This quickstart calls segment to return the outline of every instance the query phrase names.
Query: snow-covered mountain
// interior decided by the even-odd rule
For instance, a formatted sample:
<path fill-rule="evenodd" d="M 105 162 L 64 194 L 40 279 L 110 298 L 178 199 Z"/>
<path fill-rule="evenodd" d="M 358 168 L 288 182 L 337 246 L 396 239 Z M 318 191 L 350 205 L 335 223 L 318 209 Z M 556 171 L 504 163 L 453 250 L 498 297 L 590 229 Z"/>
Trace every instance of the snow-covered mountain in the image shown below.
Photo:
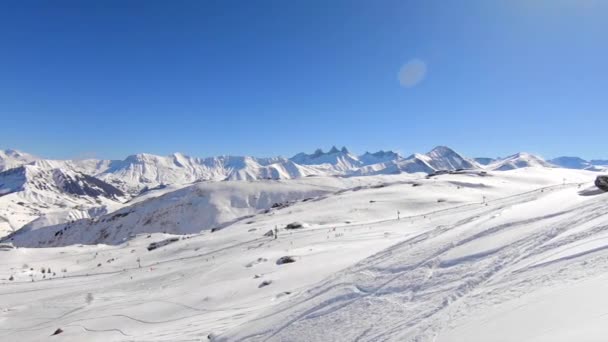
<path fill-rule="evenodd" d="M 47 169 L 59 169 L 75 171 L 98 178 L 133 196 L 147 189 L 168 185 L 184 185 L 202 181 L 277 179 L 288 179 L 327 175 L 349 176 L 423 172 L 432 173 L 441 170 L 472 169 L 487 168 L 493 170 L 506 170 L 520 167 L 535 166 L 550 166 L 538 157 L 522 153 L 503 159 L 492 161 L 482 158 L 478 164 L 476 160 L 464 157 L 448 147 L 440 146 L 425 154 L 414 154 L 406 158 L 392 151 L 367 152 L 358 156 L 353 154 L 345 147 L 339 149 L 334 146 L 327 153 L 320 149 L 311 154 L 299 153 L 289 159 L 281 157 L 261 158 L 246 156 L 225 156 L 198 158 L 176 153 L 169 156 L 160 156 L 142 153 L 129 156 L 123 160 L 55 160 L 37 159 L 21 152 L 5 152 L 4 164 L 13 166 L 28 163 Z"/>
<path fill-rule="evenodd" d="M 169 184 L 187 184 L 200 181 L 245 180 L 268 179 L 288 179 L 304 177 L 321 173 L 312 168 L 296 164 L 286 158 L 263 158 L 231 156 L 224 156 L 204 158 L 196 158 L 177 153 L 166 157 L 147 154 L 141 154 L 129 156 L 123 161 L 111 163 L 107 169 L 96 175 L 98 177 L 130 193 L 137 193 L 144 189 Z"/>
<path fill-rule="evenodd" d="M 380 164 L 399 160 L 404 158 L 397 153 L 392 151 L 384 151 L 382 150 L 374 153 L 366 152 L 358 157 L 359 161 L 364 165 L 369 165 Z"/>
<path fill-rule="evenodd" d="M 199 183 L 146 200 L 94 219 L 83 219 L 78 221 L 44 227 L 25 227 L 7 239 L 18 246 L 41 247 L 53 247 L 74 244 L 118 244 L 141 233 L 192 234 L 226 225 L 264 211 L 269 215 L 274 215 L 275 211 L 285 208 L 302 199 L 310 199 L 340 190 L 355 182 L 331 177 L 308 179 L 307 184 L 291 181 L 276 181 L 262 180 L 255 182 L 242 182 L 236 181 Z"/>
<path fill-rule="evenodd" d="M 176 234 L 186 234 L 216 227 L 244 215 L 250 215 L 273 204 L 314 195 L 329 188 L 326 184 L 307 192 L 301 189 L 299 183 L 277 183 L 263 179 L 288 180 L 314 175 L 318 176 L 307 180 L 308 185 L 317 182 L 354 182 L 350 177 L 421 173 L 417 179 L 441 170 L 478 169 L 478 165 L 447 147 L 440 146 L 425 154 L 417 154 L 404 158 L 393 152 L 368 153 L 361 158 L 351 155 L 344 147 L 341 151 L 335 148 L 326 153 L 319 151 L 311 155 L 300 154 L 298 158 L 257 159 L 249 157 L 221 157 L 202 159 L 192 158 L 176 154 L 169 157 L 138 155 L 127 158 L 124 163 L 111 162 L 112 167 L 96 176 L 108 182 L 129 188 L 162 189 L 161 184 L 180 184 L 205 179 L 211 182 L 198 182 L 194 185 L 143 201 L 122 209 L 98 220 L 81 220 L 75 223 L 60 224 L 48 227 L 27 227 L 13 237 L 18 244 L 32 246 L 53 246 L 77 243 L 117 243 L 138 233 L 166 232 Z M 334 190 L 345 187 L 342 185 L 332 185 L 329 189 Z M 297 164 L 293 159 L 310 164 L 306 165 Z M 259 180 L 256 182 L 237 182 L 243 180 Z M 350 176 L 337 178 L 332 175 Z M 55 162 L 47 166 L 58 166 Z M 357 178 L 357 185 L 363 181 Z"/>
<path fill-rule="evenodd" d="M 523 152 L 515 154 L 505 158 L 499 159 L 492 163 L 486 166 L 487 169 L 497 171 L 504 171 L 528 167 L 541 167 L 550 168 L 556 166 L 546 161 L 540 157 L 535 155 Z"/>
<path fill-rule="evenodd" d="M 11 149 L 5 150 L 0 150 L 0 172 L 26 164 L 30 163 L 38 159 L 38 158 L 30 154 Z"/>
<path fill-rule="evenodd" d="M 409 173 L 422 173 L 431 174 L 438 171 L 447 170 L 451 171 L 461 169 L 480 169 L 481 167 L 474 161 L 464 157 L 447 147 L 443 146 L 439 146 L 425 154 L 414 154 L 406 158 L 399 157 L 382 163 L 364 166 L 352 173 L 359 176 L 366 175 Z"/>
<path fill-rule="evenodd" d="M 574 169 L 584 169 L 592 165 L 590 163 L 582 158 L 576 157 L 572 157 L 564 156 L 549 160 L 550 163 L 560 167 Z"/>
<path fill-rule="evenodd" d="M 346 177 L 417 173 L 431 174 L 441 170 L 478 169 L 502 171 L 525 167 L 554 167 L 537 156 L 521 153 L 483 165 L 487 160 L 478 161 L 464 157 L 448 147 L 439 146 L 425 154 L 414 154 L 406 158 L 392 151 L 367 152 L 359 156 L 353 154 L 346 148 L 339 149 L 333 146 L 327 153 L 320 149 L 311 154 L 300 153 L 289 159 L 281 157 L 263 158 L 244 156 L 223 156 L 203 158 L 196 158 L 177 153 L 167 156 L 144 154 L 131 155 L 123 160 L 56 160 L 38 159 L 28 154 L 12 150 L 2 151 L 0 157 L 3 167 L 28 166 L 13 173 L 25 175 L 40 173 L 43 177 L 22 177 L 21 181 L 12 181 L 11 186 L 4 185 L 0 191 L 4 194 L 18 190 L 20 184 L 30 183 L 33 188 L 43 189 L 48 187 L 55 196 L 64 197 L 78 195 L 80 202 L 87 202 L 85 213 L 93 209 L 96 213 L 105 213 L 122 201 L 112 197 L 113 190 L 109 190 L 109 195 L 103 192 L 107 184 L 132 198 L 146 192 L 148 197 L 153 196 L 156 192 L 149 193 L 148 190 L 162 188 L 169 185 L 175 188 L 205 181 L 245 180 L 250 181 L 265 179 L 282 180 L 301 178 L 312 176 L 341 176 Z M 82 211 L 64 210 L 72 205 L 60 200 L 49 200 L 49 194 L 37 194 L 34 208 L 16 207 L 14 203 L 0 210 L 0 228 L 5 232 L 17 229 L 36 219 L 36 227 L 47 224 L 60 223 L 76 218 L 90 217 Z M 70 175 L 63 177 L 68 181 L 63 185 L 81 193 L 67 194 L 54 181 L 53 175 Z M 114 204 L 92 209 L 100 196 Z M 587 170 L 602 171 L 606 169 L 599 166 L 589 166 Z"/>
<path fill-rule="evenodd" d="M 578 157 L 569 157 L 565 156 L 552 159 L 549 162 L 560 167 L 574 169 L 582 169 L 591 171 L 602 172 L 606 171 L 608 168 L 608 161 L 604 160 L 594 160 L 588 161 Z"/>
<path fill-rule="evenodd" d="M 445 146 L 438 146 L 426 154 L 422 155 L 416 154 L 415 157 L 421 159 L 436 170 L 446 170 L 469 169 L 477 169 L 481 167 L 473 160 L 464 157 L 457 153 L 453 150 Z"/>
<path fill-rule="evenodd" d="M 118 189 L 96 178 L 70 170 L 54 168 L 46 168 L 35 165 L 23 165 L 0 173 L 0 235 L 4 235 L 36 220 L 38 225 L 60 222 L 64 220 L 88 217 L 103 213 L 120 205 L 125 199 L 125 195 Z"/>
<path fill-rule="evenodd" d="M 321 167 L 324 170 L 332 172 L 348 172 L 364 165 L 364 163 L 356 156 L 350 153 L 346 147 L 344 147 L 339 151 L 334 145 L 328 152 L 324 152 L 320 149 L 318 149 L 312 154 L 300 153 L 293 156 L 290 160 L 297 164 L 304 165 Z"/>
<path fill-rule="evenodd" d="M 59 169 L 48 169 L 33 165 L 24 165 L 0 173 L 0 196 L 20 191 L 40 194 L 43 192 L 62 194 L 73 196 L 86 196 L 95 198 L 102 197 L 114 200 L 125 196 L 122 192 L 116 188 L 96 178 L 80 173 L 69 170 Z"/>

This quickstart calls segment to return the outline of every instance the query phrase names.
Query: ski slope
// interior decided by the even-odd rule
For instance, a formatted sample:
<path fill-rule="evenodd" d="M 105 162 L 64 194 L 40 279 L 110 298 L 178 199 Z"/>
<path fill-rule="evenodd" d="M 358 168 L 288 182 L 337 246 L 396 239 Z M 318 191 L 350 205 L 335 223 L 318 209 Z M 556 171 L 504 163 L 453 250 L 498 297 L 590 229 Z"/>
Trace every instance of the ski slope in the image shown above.
<path fill-rule="evenodd" d="M 325 193 L 280 209 L 258 212 L 246 220 L 239 220 L 213 233 L 209 230 L 182 236 L 168 244 L 148 252 L 148 245 L 174 236 L 160 233 L 142 234 L 120 244 L 80 245 L 50 248 L 21 248 L 0 250 L 0 340 L 38 341 L 47 339 L 59 327 L 64 332 L 52 338 L 63 341 L 217 341 L 598 341 L 606 337 L 608 318 L 606 287 L 608 232 L 607 195 L 593 189 L 594 172 L 553 168 L 524 168 L 503 172 L 448 174 L 427 178 L 414 174 L 355 177 Z M 318 177 L 284 181 L 305 184 L 336 183 L 334 177 Z M 280 228 L 277 239 L 263 235 L 276 226 Z M 295 221 L 305 227 L 286 231 L 285 226 Z M 294 263 L 276 264 L 284 256 L 293 257 Z"/>

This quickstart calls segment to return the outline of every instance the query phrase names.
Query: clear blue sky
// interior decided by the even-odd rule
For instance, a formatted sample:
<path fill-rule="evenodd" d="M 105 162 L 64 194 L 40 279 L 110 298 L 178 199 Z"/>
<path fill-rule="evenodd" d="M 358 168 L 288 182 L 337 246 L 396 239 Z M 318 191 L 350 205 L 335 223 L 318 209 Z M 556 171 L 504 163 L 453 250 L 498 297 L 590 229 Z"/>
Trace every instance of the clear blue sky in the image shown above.
<path fill-rule="evenodd" d="M 588 158 L 608 157 L 605 139 L 608 126 L 608 1 L 595 0 L 413 1 L 304 0 L 130 1 L 12 1 L 0 2 L 0 148 L 14 148 L 51 158 L 83 157 L 120 158 L 139 152 L 166 154 L 178 151 L 197 156 L 225 154 L 246 155 L 288 155 L 343 144 L 356 152 L 383 149 L 422 153 L 441 143 L 470 156 L 500 156 L 523 150 L 546 156 L 577 155 Z M 426 66 L 426 72 L 413 87 L 401 86 L 398 75 L 402 66 L 413 59 Z"/>

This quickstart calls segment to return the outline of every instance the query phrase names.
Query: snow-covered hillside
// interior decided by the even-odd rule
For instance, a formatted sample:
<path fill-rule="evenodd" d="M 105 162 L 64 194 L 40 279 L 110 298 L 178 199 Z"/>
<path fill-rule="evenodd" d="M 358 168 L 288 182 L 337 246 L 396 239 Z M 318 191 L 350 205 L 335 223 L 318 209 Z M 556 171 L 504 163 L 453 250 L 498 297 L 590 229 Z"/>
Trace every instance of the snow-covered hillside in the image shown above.
<path fill-rule="evenodd" d="M 84 174 L 68 170 L 43 168 L 36 165 L 25 165 L 0 172 L 0 237 L 18 229 L 29 223 L 33 226 L 44 226 L 61 222 L 99 215 L 119 206 L 125 201 L 124 195 L 121 191 L 98 179 Z"/>
<path fill-rule="evenodd" d="M 254 202 L 258 190 L 283 192 L 284 186 L 318 192 L 315 199 L 294 201 L 290 206 L 268 212 L 244 209 L 249 218 L 228 223 L 220 230 L 182 236 L 157 233 L 140 235 L 118 245 L 80 245 L 37 249 L 3 247 L 0 275 L 0 340 L 41 341 L 61 328 L 56 338 L 65 341 L 164 341 L 187 340 L 242 341 L 574 341 L 601 341 L 606 333 L 604 284 L 607 267 L 608 195 L 593 188 L 594 172 L 556 168 L 533 167 L 500 172 L 470 172 L 427 177 L 407 174 L 344 178 L 312 177 L 280 182 L 214 182 L 219 198 L 233 198 L 238 209 Z M 166 193 L 160 209 L 182 190 L 186 198 L 202 200 L 205 196 L 192 197 L 192 187 Z M 133 204 L 145 208 L 156 202 L 151 199 Z M 276 226 L 279 238 L 264 235 Z M 300 222 L 301 228 L 285 229 L 292 222 Z M 181 215 L 167 215 L 170 220 L 180 219 Z M 114 220 L 127 219 L 136 212 Z"/>
<path fill-rule="evenodd" d="M 321 196 L 343 189 L 354 181 L 329 178 L 324 179 L 313 179 L 304 184 L 297 181 L 264 181 L 250 182 L 246 181 L 206 182 L 190 186 L 139 202 L 95 219 L 85 219 L 74 222 L 44 227 L 25 228 L 5 239 L 17 246 L 38 247 L 52 247 L 76 244 L 118 244 L 139 234 L 150 233 L 191 234 L 212 229 L 219 229 L 236 221 L 245 220 L 264 211 L 268 215 L 274 215 L 276 211 L 284 209 L 301 200 L 314 200 Z"/>
<path fill-rule="evenodd" d="M 415 230 L 417 218 L 403 224 L 404 230 L 409 223 L 411 235 L 401 242 L 326 279 L 314 287 L 221 336 L 218 341 L 302 341 L 323 340 L 348 341 L 601 341 L 606 333 L 605 285 L 608 268 L 608 204 L 606 194 L 587 188 L 589 183 L 550 186 L 499 198 L 491 198 L 486 203 L 428 215 L 428 229 Z M 524 175 L 543 177 L 539 172 L 529 170 L 497 176 L 503 180 Z M 561 175 L 573 181 L 584 181 L 584 174 L 542 171 L 555 176 Z M 489 189 L 494 188 L 493 181 L 481 181 Z"/>

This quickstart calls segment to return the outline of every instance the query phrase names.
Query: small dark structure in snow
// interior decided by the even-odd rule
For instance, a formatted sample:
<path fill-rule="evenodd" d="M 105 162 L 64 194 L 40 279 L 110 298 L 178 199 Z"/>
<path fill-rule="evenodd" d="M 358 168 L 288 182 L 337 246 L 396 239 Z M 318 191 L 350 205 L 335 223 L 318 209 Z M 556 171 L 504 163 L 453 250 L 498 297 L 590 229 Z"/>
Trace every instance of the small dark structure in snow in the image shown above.
<path fill-rule="evenodd" d="M 55 332 L 50 336 L 53 336 L 63 333 L 63 330 L 60 328 L 56 329 Z"/>
<path fill-rule="evenodd" d="M 258 287 L 261 288 L 269 285 L 273 282 L 270 280 L 264 280 Z"/>
<path fill-rule="evenodd" d="M 299 229 L 304 227 L 304 224 L 300 222 L 293 222 L 287 225 L 286 225 L 285 229 Z"/>
<path fill-rule="evenodd" d="M 602 190 L 603 191 L 608 192 L 608 176 L 606 175 L 600 175 L 599 177 L 598 175 L 595 181 L 595 186 Z"/>
<path fill-rule="evenodd" d="M 179 238 L 175 237 L 167 239 L 161 241 L 155 242 L 150 243 L 147 248 L 148 251 L 151 251 L 156 249 L 167 245 L 171 243 L 179 241 Z"/>
<path fill-rule="evenodd" d="M 288 263 L 292 263 L 296 262 L 296 259 L 294 257 L 290 256 L 284 256 L 280 258 L 276 261 L 277 266 L 278 265 L 286 264 Z"/>
<path fill-rule="evenodd" d="M 13 250 L 15 247 L 11 244 L 13 243 L 0 243 L 0 251 L 6 251 Z"/>
<path fill-rule="evenodd" d="M 266 237 L 274 237 L 274 230 L 270 229 L 272 230 L 267 231 L 264 235 Z"/>

